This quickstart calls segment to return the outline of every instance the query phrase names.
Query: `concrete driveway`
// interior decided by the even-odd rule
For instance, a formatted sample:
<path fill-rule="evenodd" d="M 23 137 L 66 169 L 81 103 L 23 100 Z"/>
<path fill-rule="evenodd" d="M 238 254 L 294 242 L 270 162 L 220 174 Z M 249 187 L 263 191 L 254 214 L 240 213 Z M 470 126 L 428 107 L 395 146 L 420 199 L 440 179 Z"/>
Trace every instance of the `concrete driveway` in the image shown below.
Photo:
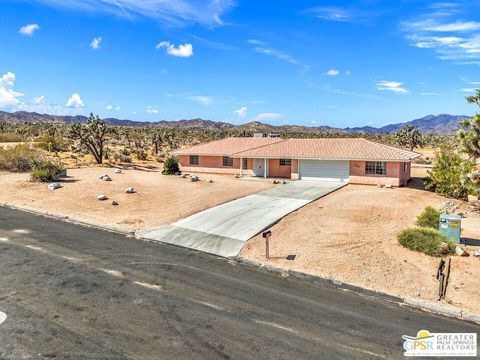
<path fill-rule="evenodd" d="M 219 205 L 188 217 L 168 226 L 141 234 L 145 238 L 190 248 L 222 256 L 228 257 L 237 255 L 246 241 L 269 227 L 291 212 L 346 185 L 345 183 L 316 181 L 312 182 L 297 181 L 283 185 Z"/>

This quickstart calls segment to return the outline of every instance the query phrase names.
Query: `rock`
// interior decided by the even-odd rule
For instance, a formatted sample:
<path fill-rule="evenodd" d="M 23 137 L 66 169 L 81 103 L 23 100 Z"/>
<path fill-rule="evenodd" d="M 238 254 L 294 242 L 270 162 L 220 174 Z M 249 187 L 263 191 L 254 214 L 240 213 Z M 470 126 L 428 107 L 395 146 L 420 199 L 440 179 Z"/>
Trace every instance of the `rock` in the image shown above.
<path fill-rule="evenodd" d="M 207 182 L 209 183 L 213 183 L 214 182 L 213 179 L 208 179 Z"/>
<path fill-rule="evenodd" d="M 478 196 L 470 195 L 468 195 L 467 198 L 468 198 L 468 202 L 477 202 L 479 198 Z"/>
<path fill-rule="evenodd" d="M 377 184 L 377 188 L 382 188 L 382 185 L 381 184 Z"/>
<path fill-rule="evenodd" d="M 458 215 L 462 218 L 466 218 L 467 217 L 467 213 L 465 212 L 461 212 L 456 215 Z"/>
<path fill-rule="evenodd" d="M 105 175 L 102 180 L 105 181 L 112 181 L 112 179 L 107 175 Z"/>
<path fill-rule="evenodd" d="M 116 168 L 115 170 L 114 168 L 114 173 L 118 174 L 122 173 L 122 170 L 118 168 Z"/>
<path fill-rule="evenodd" d="M 388 184 L 383 187 L 390 189 L 391 189 L 394 187 L 390 184 Z"/>
<path fill-rule="evenodd" d="M 287 181 L 283 180 L 282 181 L 281 183 L 283 184 L 287 184 Z"/>
<path fill-rule="evenodd" d="M 130 194 L 135 192 L 134 188 L 133 187 L 129 187 L 125 189 L 125 193 L 130 193 Z"/>
<path fill-rule="evenodd" d="M 478 257 L 480 257 L 480 250 L 476 250 L 475 252 L 474 250 L 473 256 Z"/>
<path fill-rule="evenodd" d="M 97 200 L 102 201 L 107 200 L 107 196 L 105 194 L 101 194 L 97 196 Z"/>
<path fill-rule="evenodd" d="M 444 254 L 445 255 L 449 253 L 450 249 L 448 244 L 444 242 L 442 242 L 440 246 L 440 250 L 441 254 Z"/>
<path fill-rule="evenodd" d="M 456 255 L 461 256 L 469 256 L 471 255 L 462 248 L 463 247 L 457 246 L 456 245 L 455 253 Z"/>
<path fill-rule="evenodd" d="M 199 181 L 199 178 L 195 175 L 191 175 L 190 180 L 191 182 L 195 182 Z"/>
<path fill-rule="evenodd" d="M 60 183 L 56 182 L 52 182 L 54 183 L 50 183 L 48 186 L 48 190 L 53 190 L 57 189 L 61 187 Z"/>
<path fill-rule="evenodd" d="M 180 176 L 183 178 L 187 178 L 188 176 L 188 174 L 184 174 Z"/>
<path fill-rule="evenodd" d="M 103 176 L 102 174 L 99 178 L 100 180 L 104 180 L 102 179 L 106 176 L 109 176 L 105 174 Z"/>
<path fill-rule="evenodd" d="M 115 206 L 120 204 L 115 200 L 112 200 L 112 203 L 111 204 Z"/>

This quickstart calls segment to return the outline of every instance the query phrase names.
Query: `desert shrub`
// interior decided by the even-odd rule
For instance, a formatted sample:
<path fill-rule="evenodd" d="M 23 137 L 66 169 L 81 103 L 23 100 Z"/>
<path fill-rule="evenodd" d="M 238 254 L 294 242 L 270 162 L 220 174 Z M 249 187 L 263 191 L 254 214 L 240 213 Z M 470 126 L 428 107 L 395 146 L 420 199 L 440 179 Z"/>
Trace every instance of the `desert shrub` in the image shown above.
<path fill-rule="evenodd" d="M 425 186 L 427 189 L 431 189 L 440 194 L 456 198 L 463 199 L 474 190 L 475 185 L 468 175 L 474 169 L 474 164 L 472 161 L 464 159 L 462 157 L 458 152 L 451 148 L 442 148 L 436 156 L 432 169 L 428 173 L 428 177 L 425 182 Z"/>
<path fill-rule="evenodd" d="M 401 245 L 411 250 L 424 253 L 430 256 L 434 256 L 438 257 L 443 255 L 445 251 L 445 247 L 448 246 L 447 252 L 455 252 L 455 243 L 443 235 L 437 230 L 429 228 L 408 228 L 399 233 L 397 239 Z"/>
<path fill-rule="evenodd" d="M 173 157 L 168 157 L 164 162 L 164 170 L 163 168 L 162 174 L 167 175 L 173 175 L 179 173 L 179 166 L 177 158 Z"/>
<path fill-rule="evenodd" d="M 7 133 L 1 133 L 0 136 L 0 142 L 21 142 L 22 140 L 21 136 L 18 135 L 18 134 L 10 132 L 5 132 Z"/>
<path fill-rule="evenodd" d="M 131 163 L 132 161 L 131 157 L 122 153 L 121 154 L 116 153 L 114 156 L 115 161 L 126 163 Z"/>
<path fill-rule="evenodd" d="M 438 230 L 439 226 L 441 211 L 437 210 L 430 206 L 427 206 L 424 210 L 417 218 L 416 224 L 422 227 L 426 227 L 436 229 Z"/>
<path fill-rule="evenodd" d="M 147 153 L 142 149 L 140 149 L 136 151 L 136 156 L 139 161 L 143 161 L 147 160 Z"/>
<path fill-rule="evenodd" d="M 35 144 L 37 147 L 47 151 L 52 152 L 64 151 L 67 147 L 67 145 L 65 141 L 62 137 L 58 136 L 45 135 L 40 137 L 35 140 Z"/>
<path fill-rule="evenodd" d="M 50 182 L 54 181 L 58 181 L 60 175 L 65 169 L 63 165 L 60 161 L 53 161 L 49 159 L 42 158 L 38 158 L 33 161 L 32 169 L 31 174 L 31 179 L 34 181 Z"/>
<path fill-rule="evenodd" d="M 13 147 L 5 148 L 0 148 L 0 170 L 15 172 L 26 172 L 31 170 L 33 165 L 33 161 L 39 156 L 38 152 L 32 149 L 26 144 L 21 144 Z"/>

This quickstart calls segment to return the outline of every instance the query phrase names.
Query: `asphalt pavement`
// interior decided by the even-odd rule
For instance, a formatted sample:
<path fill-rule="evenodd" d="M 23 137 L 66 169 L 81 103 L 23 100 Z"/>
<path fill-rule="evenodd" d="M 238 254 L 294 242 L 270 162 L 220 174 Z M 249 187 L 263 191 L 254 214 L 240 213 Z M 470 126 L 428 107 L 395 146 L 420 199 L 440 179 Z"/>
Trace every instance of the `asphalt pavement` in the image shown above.
<path fill-rule="evenodd" d="M 171 245 L 147 242 L 117 234 L 76 225 L 6 208 L 0 208 L 0 311 L 7 316 L 0 325 L 0 359 L 46 358 L 67 359 L 380 359 L 403 359 L 402 335 L 415 335 L 420 328 L 436 332 L 478 332 L 479 325 L 431 314 L 374 298 L 319 285 L 246 266 L 218 257 Z"/>

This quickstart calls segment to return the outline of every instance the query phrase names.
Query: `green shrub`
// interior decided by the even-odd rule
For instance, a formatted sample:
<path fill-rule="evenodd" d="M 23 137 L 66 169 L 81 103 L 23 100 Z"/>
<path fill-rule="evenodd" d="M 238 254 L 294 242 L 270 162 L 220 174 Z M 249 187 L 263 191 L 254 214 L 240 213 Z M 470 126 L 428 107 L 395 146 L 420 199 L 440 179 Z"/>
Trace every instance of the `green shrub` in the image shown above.
<path fill-rule="evenodd" d="M 173 157 L 168 157 L 164 162 L 164 168 L 162 172 L 162 174 L 167 175 L 173 175 L 179 173 L 179 167 L 177 158 Z"/>
<path fill-rule="evenodd" d="M 424 253 L 430 256 L 434 256 L 438 257 L 443 255 L 445 251 L 444 247 L 445 247 L 444 243 L 448 245 L 448 252 L 454 253 L 456 244 L 443 235 L 437 230 L 426 228 L 408 228 L 399 233 L 397 238 L 401 245 L 411 250 Z"/>
<path fill-rule="evenodd" d="M 15 172 L 26 172 L 32 170 L 33 160 L 39 156 L 38 152 L 32 149 L 26 144 L 20 144 L 13 147 L 5 148 L 0 148 L 0 170 Z"/>
<path fill-rule="evenodd" d="M 431 170 L 428 171 L 428 177 L 425 182 L 425 188 L 434 190 L 437 193 L 448 196 L 461 199 L 466 198 L 468 194 L 472 192 L 472 188 L 474 188 L 475 184 L 468 176 L 474 167 L 474 163 L 472 161 L 465 159 L 454 149 L 450 147 L 446 147 L 441 149 L 437 154 Z"/>
<path fill-rule="evenodd" d="M 136 156 L 139 161 L 143 161 L 147 160 L 147 153 L 142 149 L 140 149 L 136 151 Z"/>
<path fill-rule="evenodd" d="M 439 226 L 441 211 L 437 210 L 430 206 L 427 206 L 424 210 L 417 218 L 416 224 L 422 227 L 426 227 L 436 229 L 438 230 Z"/>
<path fill-rule="evenodd" d="M 63 165 L 60 161 L 54 161 L 47 159 L 42 158 L 34 160 L 31 175 L 31 180 L 36 181 L 47 182 L 58 181 L 60 175 L 65 169 Z"/>

